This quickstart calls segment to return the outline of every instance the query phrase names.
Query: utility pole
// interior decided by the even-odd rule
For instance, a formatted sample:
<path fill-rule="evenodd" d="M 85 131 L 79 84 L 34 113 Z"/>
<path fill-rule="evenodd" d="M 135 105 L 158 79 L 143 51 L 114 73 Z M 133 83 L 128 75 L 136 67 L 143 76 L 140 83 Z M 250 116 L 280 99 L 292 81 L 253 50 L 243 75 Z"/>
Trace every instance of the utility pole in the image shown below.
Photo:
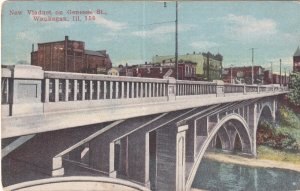
<path fill-rule="evenodd" d="M 233 65 L 232 64 L 230 65 L 231 69 L 231 77 L 230 80 L 231 78 L 231 83 L 233 83 L 232 68 Z"/>
<path fill-rule="evenodd" d="M 253 86 L 254 82 L 254 71 L 253 67 L 254 63 L 254 48 L 251 48 L 252 52 L 252 73 L 251 71 L 252 75 L 251 82 L 253 83 L 251 83 Z"/>
<path fill-rule="evenodd" d="M 269 62 L 271 63 L 271 82 L 273 85 L 273 62 Z"/>
<path fill-rule="evenodd" d="M 286 67 L 284 68 L 285 72 L 285 76 L 284 81 L 284 86 L 286 86 L 287 79 L 286 72 Z"/>
<path fill-rule="evenodd" d="M 175 77 L 177 81 L 178 79 L 178 1 L 176 1 L 176 10 L 175 25 Z M 167 7 L 167 3 L 165 1 L 164 3 L 164 7 Z"/>
<path fill-rule="evenodd" d="M 281 71 L 281 58 L 280 61 L 280 77 L 279 75 L 280 79 L 279 77 L 280 81 L 280 86 L 282 86 L 282 82 Z"/>
<path fill-rule="evenodd" d="M 176 13 L 175 28 L 175 67 L 176 69 L 175 68 L 176 74 L 176 80 L 178 80 L 178 1 L 176 1 Z"/>

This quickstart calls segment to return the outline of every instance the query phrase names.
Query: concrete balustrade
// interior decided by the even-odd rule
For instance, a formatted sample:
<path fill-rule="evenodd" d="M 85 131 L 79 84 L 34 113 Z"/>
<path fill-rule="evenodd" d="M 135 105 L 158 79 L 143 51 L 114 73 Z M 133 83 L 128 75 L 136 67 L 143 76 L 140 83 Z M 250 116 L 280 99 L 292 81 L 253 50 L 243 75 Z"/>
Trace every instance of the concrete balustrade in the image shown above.
<path fill-rule="evenodd" d="M 207 96 L 216 95 L 216 97 L 221 97 L 239 94 L 251 94 L 265 92 L 278 92 L 287 90 L 283 87 L 272 85 L 265 86 L 261 85 L 255 85 L 227 84 L 214 82 L 192 81 L 175 80 L 174 78 L 160 79 L 102 75 L 45 71 L 38 67 L 29 65 L 17 65 L 13 66 L 2 66 L 2 116 L 24 115 L 76 109 L 80 108 L 99 107 L 117 104 L 121 105 L 133 103 L 166 102 L 170 101 L 181 100 L 187 96 Z"/>

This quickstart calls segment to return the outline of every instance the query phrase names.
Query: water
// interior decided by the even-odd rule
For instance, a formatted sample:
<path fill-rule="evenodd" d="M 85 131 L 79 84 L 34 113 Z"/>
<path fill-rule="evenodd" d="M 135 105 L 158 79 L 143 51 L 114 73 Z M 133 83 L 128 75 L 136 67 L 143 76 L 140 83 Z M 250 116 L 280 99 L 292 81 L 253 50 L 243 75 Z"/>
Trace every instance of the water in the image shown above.
<path fill-rule="evenodd" d="M 228 190 L 233 191 L 281 191 L 296 190 L 300 190 L 300 172 L 288 170 L 270 168 L 248 167 L 234 164 L 230 164 L 222 163 L 214 161 L 207 159 L 203 159 L 197 172 L 193 183 L 192 187 L 202 189 L 213 191 L 224 191 Z"/>

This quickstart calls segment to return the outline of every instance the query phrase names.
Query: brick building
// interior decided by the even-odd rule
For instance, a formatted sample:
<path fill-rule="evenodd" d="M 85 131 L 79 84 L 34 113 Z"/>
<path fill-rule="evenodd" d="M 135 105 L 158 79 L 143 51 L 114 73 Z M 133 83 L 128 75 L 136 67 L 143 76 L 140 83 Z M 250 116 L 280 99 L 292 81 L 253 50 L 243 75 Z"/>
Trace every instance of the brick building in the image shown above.
<path fill-rule="evenodd" d="M 69 40 L 67 35 L 64 41 L 49 42 L 43 43 L 38 43 L 38 47 L 37 51 L 34 51 L 34 45 L 31 53 L 31 65 L 42 66 L 43 70 L 50 71 L 75 72 L 80 73 L 101 73 L 105 74 L 112 66 L 112 64 L 109 56 L 105 50 L 98 51 L 86 50 L 85 47 L 85 43 L 81 41 Z"/>
<path fill-rule="evenodd" d="M 280 77 L 280 74 L 274 73 L 272 75 L 270 70 L 265 70 L 264 73 L 264 84 L 280 84 L 280 80 L 281 80 L 281 84 L 285 86 L 289 84 L 289 79 L 290 81 L 289 75 L 286 74 L 286 73 Z"/>
<path fill-rule="evenodd" d="M 195 79 L 198 80 L 207 80 L 209 81 L 221 79 L 222 69 L 222 62 L 223 58 L 221 54 L 217 53 L 219 54 L 214 55 L 209 52 L 207 53 L 199 53 L 193 52 L 192 54 L 180 55 L 178 57 L 178 61 L 185 62 L 191 62 L 196 64 Z M 157 55 L 152 58 L 152 62 L 155 63 L 174 62 L 175 60 L 174 55 L 163 56 L 159 56 Z"/>
<path fill-rule="evenodd" d="M 300 52 L 299 45 L 293 56 L 293 72 L 300 72 Z"/>
<path fill-rule="evenodd" d="M 175 63 L 171 61 L 165 61 L 167 62 L 159 63 L 147 63 L 139 65 L 125 66 L 118 66 L 122 68 L 123 69 L 118 69 L 119 73 L 119 75 L 131 75 L 135 77 L 157 78 L 160 78 L 171 77 L 175 78 Z M 179 61 L 178 64 L 178 79 L 181 80 L 195 80 L 196 76 L 196 63 L 195 63 L 188 61 Z"/>
<path fill-rule="evenodd" d="M 224 82 L 229 83 L 242 83 L 251 84 L 252 82 L 252 66 L 243 66 L 245 67 L 240 67 L 224 68 L 223 71 L 222 78 Z M 253 66 L 253 70 L 254 84 L 259 84 L 263 83 L 264 79 L 264 68 L 263 68 L 260 66 Z"/>

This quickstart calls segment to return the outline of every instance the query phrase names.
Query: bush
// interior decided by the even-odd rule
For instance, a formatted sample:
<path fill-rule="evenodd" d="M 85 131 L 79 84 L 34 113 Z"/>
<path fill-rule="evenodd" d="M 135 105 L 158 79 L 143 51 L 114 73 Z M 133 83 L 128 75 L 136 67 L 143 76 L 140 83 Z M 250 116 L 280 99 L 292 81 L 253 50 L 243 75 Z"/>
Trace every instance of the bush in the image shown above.
<path fill-rule="evenodd" d="M 270 123 L 266 121 L 262 121 L 259 125 L 257 132 L 257 144 L 259 145 L 263 145 L 271 147 L 275 149 L 285 150 L 292 151 L 299 151 L 300 149 L 300 140 L 297 140 L 297 138 L 291 130 L 292 129 L 288 127 L 282 128 L 276 128 Z M 294 131 L 299 131 L 298 129 L 294 129 Z"/>
<path fill-rule="evenodd" d="M 279 109 L 280 125 L 281 126 L 286 126 L 292 128 L 299 128 L 300 130 L 300 120 L 298 116 L 293 112 L 291 110 L 284 106 L 283 106 Z"/>

